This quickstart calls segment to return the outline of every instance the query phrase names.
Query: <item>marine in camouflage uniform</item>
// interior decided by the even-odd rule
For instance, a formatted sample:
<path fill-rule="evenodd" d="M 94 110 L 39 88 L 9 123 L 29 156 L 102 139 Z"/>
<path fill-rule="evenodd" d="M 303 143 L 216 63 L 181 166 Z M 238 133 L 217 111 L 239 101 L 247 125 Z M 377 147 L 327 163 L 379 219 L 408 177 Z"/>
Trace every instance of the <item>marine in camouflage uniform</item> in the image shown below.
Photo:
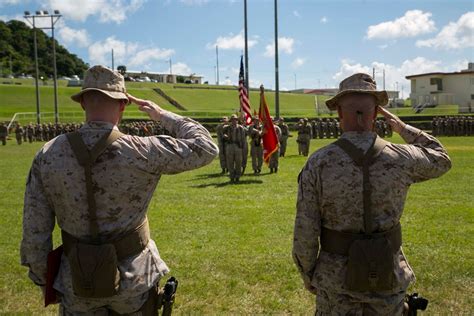
<path fill-rule="evenodd" d="M 290 134 L 289 133 L 289 129 L 288 125 L 284 122 L 284 118 L 282 117 L 281 116 L 278 125 L 281 131 L 280 144 L 280 157 L 284 157 L 286 152 L 287 145 L 287 141 Z"/>
<path fill-rule="evenodd" d="M 258 116 L 253 117 L 253 124 L 249 128 L 248 132 L 250 140 L 250 153 L 252 160 L 252 167 L 255 174 L 257 174 L 261 172 L 263 161 L 263 148 L 262 139 L 263 127 L 260 121 Z"/>
<path fill-rule="evenodd" d="M 24 131 L 24 130 L 18 122 L 15 129 L 15 133 L 18 146 L 19 145 L 23 144 L 22 143 L 23 136 L 25 132 Z"/>
<path fill-rule="evenodd" d="M 316 295 L 316 315 L 401 315 L 404 307 L 404 299 L 407 287 L 415 278 L 413 271 L 407 261 L 401 247 L 388 254 L 387 260 L 393 262 L 393 278 L 392 289 L 382 292 L 364 292 L 348 290 L 345 277 L 348 270 L 348 256 L 327 250 L 327 241 L 321 233 L 330 230 L 347 234 L 361 236 L 365 230 L 365 212 L 362 170 L 342 148 L 333 143 L 320 149 L 311 155 L 300 174 L 297 201 L 297 211 L 294 230 L 293 257 L 296 265 L 300 272 L 306 288 Z M 408 189 L 411 184 L 441 176 L 450 169 L 451 163 L 446 151 L 437 139 L 411 126 L 406 125 L 393 115 L 379 106 L 378 111 L 389 121 L 395 131 L 399 133 L 408 145 L 387 143 L 369 168 L 369 176 L 370 204 L 372 223 L 375 232 L 386 232 L 397 226 L 401 218 Z M 371 129 L 376 115 L 376 104 L 385 105 L 388 99 L 385 91 L 376 91 L 375 83 L 368 74 L 356 74 L 342 81 L 340 85 L 340 93 L 335 97 L 327 101 L 328 109 L 338 109 L 345 130 L 341 137 L 364 153 L 370 148 L 377 136 Z M 354 118 L 360 110 L 367 113 L 362 122 L 362 128 L 354 128 L 360 122 Z M 321 243 L 320 238 L 326 241 Z"/>
<path fill-rule="evenodd" d="M 307 118 L 306 118 L 299 122 L 297 129 L 298 129 L 298 136 L 297 140 L 299 151 L 300 154 L 304 156 L 308 156 L 309 152 L 310 143 L 311 137 L 311 125 L 307 123 L 309 122 Z"/>
<path fill-rule="evenodd" d="M 152 102 L 125 95 L 124 79 L 120 74 L 102 66 L 94 66 L 87 71 L 82 90 L 72 99 L 83 104 L 96 100 L 109 111 L 113 110 L 116 115 L 112 122 L 90 120 L 79 129 L 80 136 L 89 149 L 105 134 L 118 129 L 116 125 L 120 118 L 120 113 L 129 99 L 154 120 L 159 120 L 174 136 L 161 136 L 143 137 L 123 135 L 106 148 L 92 167 L 93 193 L 96 203 L 96 222 L 101 236 L 108 236 L 112 241 L 143 222 L 147 214 L 147 209 L 161 175 L 177 173 L 201 167 L 211 162 L 218 155 L 218 150 L 207 130 L 197 122 L 161 109 Z M 60 228 L 81 241 L 90 237 L 90 216 L 83 168 L 79 164 L 65 134 L 61 135 L 44 145 L 34 158 L 27 182 L 23 218 L 23 239 L 21 245 L 21 263 L 29 268 L 29 277 L 38 287 L 46 284 L 46 257 L 53 247 L 52 234 L 56 220 Z M 54 288 L 61 293 L 60 312 L 64 315 L 107 315 L 111 313 L 142 315 L 138 311 L 147 300 L 149 291 L 169 270 L 159 253 L 155 242 L 151 239 L 139 253 L 120 260 L 117 265 L 120 272 L 120 289 L 117 295 L 101 298 L 88 298 L 76 296 L 73 290 L 70 262 L 63 253 L 59 273 L 54 282 Z M 96 88 L 102 90 L 89 92 L 88 88 Z"/>
<path fill-rule="evenodd" d="M 223 137 L 223 130 L 224 126 L 228 124 L 228 119 L 227 117 L 223 117 L 220 124 L 216 127 L 216 133 L 219 151 L 219 157 L 220 165 L 222 170 L 222 174 L 225 174 L 227 171 L 226 161 L 225 152 L 225 145 Z"/>
<path fill-rule="evenodd" d="M 8 132 L 8 128 L 7 127 L 4 123 L 0 123 L 0 141 L 1 141 L 3 146 L 5 146 L 7 141 Z"/>
<path fill-rule="evenodd" d="M 34 128 L 31 122 L 27 127 L 26 132 L 26 133 L 29 143 L 32 143 L 34 138 Z"/>
<path fill-rule="evenodd" d="M 279 164 L 280 150 L 279 145 L 277 149 L 270 157 L 269 162 L 270 173 L 277 173 L 278 171 Z M 277 138 L 278 139 L 278 143 L 280 142 L 281 136 L 282 133 L 280 128 L 275 122 L 274 127 Z"/>
<path fill-rule="evenodd" d="M 242 150 L 246 141 L 246 132 L 244 128 L 238 123 L 238 119 L 235 114 L 230 117 L 230 124 L 225 126 L 223 132 L 225 143 L 225 147 L 227 163 L 227 168 L 229 173 L 230 181 L 233 182 L 238 182 L 241 176 L 242 168 Z"/>

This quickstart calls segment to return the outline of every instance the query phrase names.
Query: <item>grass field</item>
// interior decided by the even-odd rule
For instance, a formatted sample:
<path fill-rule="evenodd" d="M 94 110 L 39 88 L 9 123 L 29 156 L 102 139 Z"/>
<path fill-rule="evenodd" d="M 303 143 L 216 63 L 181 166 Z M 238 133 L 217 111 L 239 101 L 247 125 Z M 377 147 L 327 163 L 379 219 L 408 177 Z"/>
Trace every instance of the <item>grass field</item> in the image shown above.
<path fill-rule="evenodd" d="M 279 174 L 269 174 L 266 168 L 261 176 L 245 175 L 239 185 L 230 185 L 227 178 L 219 175 L 218 160 L 204 168 L 174 176 L 163 176 L 150 205 L 149 214 L 152 232 L 162 256 L 180 282 L 175 311 L 179 314 L 313 314 L 314 297 L 305 291 L 291 257 L 291 247 L 298 174 L 306 159 L 296 155 L 296 141 L 290 138 L 287 156 L 281 160 Z M 472 315 L 474 311 L 474 200 L 472 186 L 474 175 L 474 138 L 461 137 L 457 138 L 441 138 L 453 161 L 453 169 L 442 178 L 414 185 L 410 191 L 402 220 L 404 231 L 404 250 L 417 276 L 417 282 L 408 290 L 417 292 L 431 300 L 427 315 Z M 56 307 L 43 309 L 39 290 L 27 279 L 27 270 L 19 264 L 19 246 L 21 238 L 22 209 L 25 179 L 34 154 L 41 147 L 40 143 L 18 146 L 11 141 L 6 147 L 0 146 L 0 228 L 0 314 L 32 314 L 39 315 L 56 313 Z M 327 144 L 331 140 L 316 140 L 311 142 L 311 151 Z M 55 229 L 55 243 L 60 242 Z M 402 142 L 398 136 L 393 141 Z"/>
<path fill-rule="evenodd" d="M 198 85 L 178 85 L 134 82 L 127 82 L 127 91 L 137 97 L 151 100 L 168 110 L 177 110 L 171 104 L 151 89 L 158 87 L 185 107 L 189 111 L 177 111 L 177 113 L 196 118 L 210 117 L 215 118 L 229 115 L 236 112 L 239 107 L 238 90 L 219 90 L 216 86 Z M 0 84 L 0 121 L 10 121 L 16 112 L 36 112 L 36 106 L 35 87 L 32 79 L 13 79 L 22 85 L 6 84 Z M 285 117 L 316 117 L 315 102 L 315 95 L 310 95 L 287 93 L 281 92 L 280 97 L 280 114 Z M 68 114 L 68 117 L 60 117 L 63 122 L 71 121 L 80 122 L 83 118 L 80 107 L 70 99 L 71 95 L 79 91 L 79 87 L 66 87 L 66 81 L 59 81 L 58 94 L 58 107 L 60 113 Z M 425 109 L 421 114 L 414 114 L 413 110 L 408 107 L 393 110 L 400 116 L 435 115 L 453 115 L 458 114 L 458 105 L 448 105 Z M 41 112 L 54 112 L 54 104 L 53 87 L 49 85 L 44 86 L 40 85 L 40 100 Z M 126 108 L 124 118 L 146 118 L 134 105 Z M 252 110 L 258 111 L 259 101 L 259 92 L 252 90 L 250 96 Z M 271 114 L 274 115 L 275 93 L 269 90 L 266 95 Z M 35 122 L 35 116 L 19 120 L 22 123 Z M 318 101 L 322 107 L 327 97 L 319 96 Z M 47 122 L 54 121 L 54 117 L 51 115 L 41 121 Z M 209 89 L 188 89 L 191 87 L 209 87 Z"/>

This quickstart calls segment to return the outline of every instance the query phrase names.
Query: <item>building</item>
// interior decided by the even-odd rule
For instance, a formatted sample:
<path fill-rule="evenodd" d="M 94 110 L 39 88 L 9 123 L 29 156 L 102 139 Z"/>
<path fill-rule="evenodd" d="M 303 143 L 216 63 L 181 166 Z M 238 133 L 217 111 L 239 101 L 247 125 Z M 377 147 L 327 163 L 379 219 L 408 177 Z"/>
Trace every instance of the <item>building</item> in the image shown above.
<path fill-rule="evenodd" d="M 468 63 L 468 68 L 459 72 L 448 72 L 450 73 L 438 72 L 421 74 L 406 76 L 406 79 L 411 80 L 411 91 L 410 96 L 412 107 L 427 106 L 434 106 L 446 104 L 457 104 L 459 107 L 459 112 L 474 112 L 474 63 Z"/>
<path fill-rule="evenodd" d="M 137 71 L 129 71 L 127 70 L 124 77 L 133 78 L 134 80 L 149 81 L 161 83 L 167 83 L 174 84 L 179 83 L 202 84 L 202 77 L 194 74 L 188 75 L 168 74 L 155 72 Z"/>

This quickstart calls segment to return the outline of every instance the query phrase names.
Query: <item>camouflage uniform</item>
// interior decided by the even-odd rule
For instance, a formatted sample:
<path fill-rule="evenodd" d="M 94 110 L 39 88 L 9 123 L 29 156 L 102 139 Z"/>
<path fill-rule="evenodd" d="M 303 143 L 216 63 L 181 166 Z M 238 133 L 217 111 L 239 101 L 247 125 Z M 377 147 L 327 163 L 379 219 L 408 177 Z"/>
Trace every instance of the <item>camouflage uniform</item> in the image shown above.
<path fill-rule="evenodd" d="M 242 150 L 246 141 L 246 131 L 241 125 L 237 124 L 235 127 L 231 124 L 224 127 L 225 150 L 226 154 L 227 163 L 227 167 L 229 175 L 231 181 L 238 181 L 241 175 L 242 169 Z"/>
<path fill-rule="evenodd" d="M 226 164 L 225 149 L 225 145 L 223 137 L 223 129 L 225 125 L 226 123 L 227 125 L 227 118 L 225 118 L 222 123 L 218 125 L 216 129 L 216 133 L 219 151 L 219 158 L 220 164 L 222 171 L 222 173 L 225 173 L 227 168 Z"/>
<path fill-rule="evenodd" d="M 250 145 L 250 152 L 252 159 L 252 166 L 254 173 L 260 173 L 262 168 L 263 160 L 263 156 L 262 133 L 262 126 L 258 120 L 256 125 L 254 120 L 254 124 L 249 127 Z"/>
<path fill-rule="evenodd" d="M 339 231 L 358 233 L 364 230 L 362 187 L 362 171 L 343 150 L 336 145 L 331 144 L 316 151 L 308 160 L 299 177 L 299 189 L 297 201 L 297 211 L 294 230 L 293 257 L 306 285 L 310 285 L 316 289 L 317 301 L 317 315 L 360 315 L 364 314 L 387 315 L 401 314 L 406 288 L 416 278 L 405 257 L 401 248 L 393 256 L 395 271 L 396 285 L 391 292 L 370 294 L 350 291 L 344 287 L 347 264 L 347 256 L 320 251 L 320 244 L 318 240 L 322 227 Z M 400 220 L 408 189 L 411 184 L 441 176 L 452 166 L 447 153 L 437 139 L 407 124 L 401 135 L 406 142 L 413 145 L 388 144 L 370 167 L 371 197 L 375 231 L 385 231 L 395 226 Z M 373 132 L 346 132 L 341 137 L 348 140 L 365 153 L 377 135 Z"/>
<path fill-rule="evenodd" d="M 287 141 L 289 136 L 289 128 L 287 124 L 282 121 L 281 120 L 278 126 L 279 126 L 281 131 L 280 144 L 280 157 L 284 157 L 286 152 L 287 145 Z"/>
<path fill-rule="evenodd" d="M 160 119 L 162 123 L 176 138 L 165 136 L 141 137 L 124 135 L 107 148 L 92 167 L 97 214 L 97 221 L 100 233 L 114 238 L 143 222 L 147 212 L 147 208 L 162 174 L 173 174 L 201 167 L 211 162 L 219 152 L 207 130 L 195 121 L 163 110 Z M 46 256 L 52 248 L 52 234 L 56 217 L 59 227 L 77 238 L 86 239 L 89 233 L 89 216 L 83 167 L 79 166 L 65 135 L 62 135 L 44 145 L 34 159 L 27 181 L 23 221 L 23 239 L 21 245 L 21 263 L 29 268 L 29 276 L 34 283 L 41 286 L 45 284 L 46 264 Z M 119 294 L 108 298 L 83 298 L 73 295 L 70 266 L 67 258 L 63 255 L 60 270 L 53 287 L 61 293 L 61 310 L 67 314 L 98 313 L 112 309 L 121 313 L 131 313 L 138 310 L 147 299 L 149 289 L 170 270 L 160 257 L 155 241 L 151 240 L 141 253 L 121 260 L 118 267 L 121 277 Z M 103 134 L 118 128 L 112 124 L 103 122 L 88 122 L 80 130 L 83 140 L 90 149 Z"/>
<path fill-rule="evenodd" d="M 22 140 L 24 133 L 24 129 L 18 124 L 15 129 L 15 133 L 18 146 L 22 144 Z"/>
<path fill-rule="evenodd" d="M 279 147 L 278 147 L 276 151 L 270 156 L 269 163 L 270 172 L 272 173 L 275 172 L 275 174 L 278 170 L 279 163 L 280 149 Z M 279 126 L 275 125 L 274 126 L 275 132 L 279 143 L 281 136 L 281 130 Z"/>
<path fill-rule="evenodd" d="M 8 134 L 8 130 L 7 126 L 4 125 L 4 123 L 0 123 L 0 140 L 2 143 L 2 145 L 6 145 L 6 142 Z"/>
<path fill-rule="evenodd" d="M 310 143 L 311 135 L 311 125 L 307 123 L 307 120 L 300 124 L 298 126 L 298 137 L 297 139 L 299 151 L 303 156 L 308 156 L 309 152 Z"/>

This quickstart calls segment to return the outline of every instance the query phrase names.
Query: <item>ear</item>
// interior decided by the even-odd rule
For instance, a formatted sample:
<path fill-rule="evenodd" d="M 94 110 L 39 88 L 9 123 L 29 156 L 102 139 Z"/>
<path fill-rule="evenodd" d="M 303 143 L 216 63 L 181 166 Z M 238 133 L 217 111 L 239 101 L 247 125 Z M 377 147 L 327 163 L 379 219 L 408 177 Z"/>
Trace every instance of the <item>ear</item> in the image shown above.
<path fill-rule="evenodd" d="M 374 110 L 374 113 L 372 119 L 375 120 L 377 116 L 377 111 L 378 113 L 377 109 L 377 105 Z"/>
<path fill-rule="evenodd" d="M 85 111 L 85 108 L 83 103 L 83 99 L 81 97 L 80 104 L 81 106 L 84 111 Z"/>
<path fill-rule="evenodd" d="M 124 112 L 125 108 L 125 107 L 127 103 L 126 101 L 122 101 L 121 103 L 120 101 L 120 105 L 119 112 Z"/>

